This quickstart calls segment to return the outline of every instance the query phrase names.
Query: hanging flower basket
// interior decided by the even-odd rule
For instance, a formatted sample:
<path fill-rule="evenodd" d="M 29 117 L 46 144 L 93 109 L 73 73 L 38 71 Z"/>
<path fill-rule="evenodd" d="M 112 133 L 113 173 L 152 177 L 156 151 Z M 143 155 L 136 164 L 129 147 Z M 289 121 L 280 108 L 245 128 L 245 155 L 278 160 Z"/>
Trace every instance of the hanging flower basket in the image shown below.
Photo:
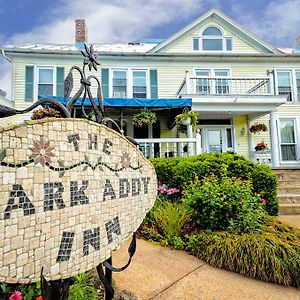
<path fill-rule="evenodd" d="M 195 125 L 197 124 L 198 119 L 195 113 L 196 112 L 190 111 L 189 112 L 183 113 L 176 116 L 175 120 L 176 124 L 178 127 L 178 131 L 182 133 L 186 133 L 187 131 L 187 126 L 191 125 L 193 130 L 195 129 Z"/>
<path fill-rule="evenodd" d="M 257 151 L 261 151 L 266 149 L 267 147 L 267 143 L 266 145 L 264 141 L 263 141 L 259 143 L 255 146 L 255 150 Z"/>
<path fill-rule="evenodd" d="M 251 125 L 249 129 L 250 131 L 250 132 L 254 133 L 261 132 L 266 132 L 268 130 L 267 126 L 263 123 L 257 123 L 252 125 Z"/>
<path fill-rule="evenodd" d="M 157 117 L 155 113 L 148 110 L 148 109 L 144 109 L 134 115 L 133 116 L 133 124 L 138 127 L 140 127 L 151 124 L 155 123 L 157 121 Z"/>

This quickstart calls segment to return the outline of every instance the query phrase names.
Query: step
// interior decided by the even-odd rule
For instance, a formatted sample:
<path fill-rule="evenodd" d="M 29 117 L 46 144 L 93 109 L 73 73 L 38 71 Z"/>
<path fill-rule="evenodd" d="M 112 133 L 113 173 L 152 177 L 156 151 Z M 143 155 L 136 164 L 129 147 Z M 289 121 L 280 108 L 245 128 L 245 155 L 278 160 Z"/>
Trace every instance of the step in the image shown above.
<path fill-rule="evenodd" d="M 287 194 L 291 194 L 300 195 L 300 187 L 290 186 L 285 185 L 287 186 L 285 186 L 279 185 L 277 189 L 277 193 L 281 195 Z"/>
<path fill-rule="evenodd" d="M 300 215 L 300 204 L 299 204 L 293 203 L 295 204 L 280 204 L 279 207 L 279 211 L 280 215 Z"/>
<path fill-rule="evenodd" d="M 300 205 L 300 194 L 296 194 L 287 193 L 283 194 L 278 194 L 277 196 L 280 204 L 281 203 L 287 203 L 285 204 L 291 203 L 289 204 L 294 203 L 299 203 Z"/>

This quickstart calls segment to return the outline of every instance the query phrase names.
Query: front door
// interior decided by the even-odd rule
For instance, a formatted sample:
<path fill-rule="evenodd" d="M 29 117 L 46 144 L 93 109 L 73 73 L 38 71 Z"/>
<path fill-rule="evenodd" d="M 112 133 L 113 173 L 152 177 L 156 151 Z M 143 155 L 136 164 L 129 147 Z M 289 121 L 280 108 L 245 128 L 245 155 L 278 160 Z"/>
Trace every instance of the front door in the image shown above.
<path fill-rule="evenodd" d="M 222 153 L 223 151 L 223 143 L 222 130 L 220 129 L 207 129 L 207 152 L 211 153 L 212 152 L 217 152 Z"/>
<path fill-rule="evenodd" d="M 206 153 L 222 153 L 231 150 L 233 150 L 233 143 L 232 128 L 228 127 L 206 127 L 202 128 L 203 136 L 203 143 L 202 147 Z"/>

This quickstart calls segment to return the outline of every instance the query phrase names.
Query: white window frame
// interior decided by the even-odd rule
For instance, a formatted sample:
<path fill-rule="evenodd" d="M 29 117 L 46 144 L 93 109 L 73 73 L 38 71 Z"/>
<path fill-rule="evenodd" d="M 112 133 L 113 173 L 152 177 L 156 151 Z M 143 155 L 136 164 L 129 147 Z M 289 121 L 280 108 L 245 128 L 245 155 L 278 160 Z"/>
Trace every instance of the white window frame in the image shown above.
<path fill-rule="evenodd" d="M 204 71 L 208 71 L 210 75 L 209 74 L 208 78 L 218 78 L 216 77 L 224 78 L 220 76 L 216 76 L 215 73 L 217 71 L 222 71 L 220 70 L 226 71 L 224 70 L 228 71 L 228 79 L 229 81 L 231 77 L 231 69 L 229 68 L 224 68 L 220 67 L 210 68 L 205 67 L 201 68 L 202 67 L 196 67 L 198 68 L 194 68 L 193 71 L 194 76 L 199 76 L 195 74 L 197 73 L 195 72 L 203 70 Z M 207 95 L 229 95 L 231 91 L 230 82 L 230 80 L 228 83 L 229 90 L 228 93 L 224 94 L 218 94 L 215 92 L 216 90 L 216 81 L 213 80 L 211 85 L 210 86 L 210 91 L 212 91 L 208 94 L 204 94 Z M 197 87 L 196 80 L 193 88 L 194 90 L 194 94 L 197 94 L 196 89 Z M 213 90 L 214 92 L 212 93 Z"/>
<path fill-rule="evenodd" d="M 300 132 L 300 118 L 298 117 L 290 116 L 292 117 L 279 117 L 278 120 L 278 131 L 279 143 L 280 163 L 283 164 L 288 164 L 299 163 L 300 157 L 300 146 L 299 142 L 300 138 L 299 136 Z M 281 144 L 282 146 L 281 137 L 281 130 L 280 121 L 283 120 L 293 120 L 294 124 L 295 145 L 296 153 L 296 160 L 291 161 L 287 161 L 282 159 L 282 155 Z"/>
<path fill-rule="evenodd" d="M 274 73 L 275 89 L 276 95 L 279 95 L 278 86 L 278 72 L 289 72 L 290 74 L 291 93 L 291 97 L 292 97 L 291 101 L 287 101 L 286 103 L 288 104 L 295 103 L 299 104 L 300 102 L 300 95 L 298 99 L 297 94 L 297 89 L 296 76 L 296 72 L 300 72 L 300 69 L 298 68 L 276 68 L 275 70 L 274 68 Z"/>
<path fill-rule="evenodd" d="M 146 92 L 147 94 L 145 99 L 150 98 L 150 69 L 148 68 L 138 68 L 140 67 L 132 68 L 133 67 L 115 68 L 113 67 L 109 69 L 109 97 L 113 99 L 113 71 L 126 71 L 127 87 L 127 93 L 126 98 L 133 98 L 133 71 L 145 71 L 146 73 Z"/>
<path fill-rule="evenodd" d="M 34 99 L 37 100 L 38 100 L 38 95 L 39 77 L 39 70 L 42 69 L 49 69 L 53 70 L 53 94 L 55 97 L 56 93 L 56 89 L 57 85 L 56 78 L 56 66 L 50 65 L 36 65 L 34 69 L 34 79 L 35 77 L 34 84 Z"/>
<path fill-rule="evenodd" d="M 234 50 L 234 40 L 233 36 L 227 36 L 224 31 L 222 27 L 212 24 L 208 24 L 210 25 L 205 26 L 202 31 L 201 34 L 197 35 L 192 35 L 191 44 L 191 46 L 192 52 L 198 53 L 196 52 L 222 53 L 223 52 L 233 52 Z M 222 41 L 222 50 L 204 50 L 203 47 L 203 39 L 213 39 L 211 40 L 221 39 Z M 223 35 L 203 35 L 203 32 L 210 27 L 214 27 L 220 30 L 222 34 Z M 193 39 L 198 38 L 199 50 L 194 50 Z M 232 48 L 231 50 L 227 50 L 226 40 L 231 38 L 231 42 Z"/>

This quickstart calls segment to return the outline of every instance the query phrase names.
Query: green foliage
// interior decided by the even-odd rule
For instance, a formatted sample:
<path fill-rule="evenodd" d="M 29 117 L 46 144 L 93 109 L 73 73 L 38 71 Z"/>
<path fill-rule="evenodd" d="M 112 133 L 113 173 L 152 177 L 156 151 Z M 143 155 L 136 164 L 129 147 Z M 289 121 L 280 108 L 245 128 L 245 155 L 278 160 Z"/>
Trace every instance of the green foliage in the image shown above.
<path fill-rule="evenodd" d="M 233 153 L 212 153 L 186 158 L 155 158 L 150 160 L 155 167 L 159 182 L 168 186 L 175 186 L 182 190 L 197 178 L 201 181 L 205 177 L 212 175 L 214 175 L 218 178 L 229 177 L 229 178 L 233 177 L 252 182 L 252 186 L 253 192 L 260 195 L 260 197 L 266 199 L 267 201 L 265 208 L 270 215 L 278 215 L 277 186 L 277 179 L 270 168 L 266 166 L 255 164 L 243 157 Z"/>
<path fill-rule="evenodd" d="M 191 237 L 190 237 L 187 248 L 190 253 L 204 260 L 213 266 L 229 270 L 254 278 L 262 280 L 296 287 L 300 287 L 300 230 L 274 220 L 264 232 L 239 234 L 227 232 L 221 232 L 203 231 Z"/>
<path fill-rule="evenodd" d="M 13 292 L 17 291 L 21 292 L 23 300 L 35 300 L 37 296 L 40 296 L 41 294 L 40 282 L 38 282 L 31 284 L 10 284 L 2 282 L 0 284 L 1 291 L 0 294 L 0 299 L 8 299 Z"/>
<path fill-rule="evenodd" d="M 181 203 L 172 203 L 167 201 L 162 203 L 156 211 L 155 216 L 157 224 L 161 230 L 163 234 L 167 239 L 169 241 L 176 237 L 179 237 L 183 230 L 185 225 L 190 219 L 190 215 L 187 211 L 186 207 Z"/>
<path fill-rule="evenodd" d="M 205 177 L 202 182 L 197 181 L 189 186 L 186 193 L 185 200 L 186 204 L 191 208 L 191 212 L 195 221 L 199 224 L 201 228 L 210 229 L 229 229 L 242 232 L 261 230 L 263 226 L 262 227 L 264 213 L 260 206 L 259 198 L 254 196 L 251 189 L 251 185 L 247 182 L 232 178 L 230 179 L 226 177 L 219 179 L 215 176 Z"/>
<path fill-rule="evenodd" d="M 74 282 L 70 287 L 69 294 L 69 300 L 87 300 L 85 299 L 94 300 L 98 300 L 99 298 L 97 290 L 91 281 L 91 274 L 88 272 L 74 276 L 73 278 Z"/>
<path fill-rule="evenodd" d="M 142 127 L 142 126 L 155 123 L 157 121 L 157 117 L 155 113 L 150 111 L 147 109 L 142 109 L 140 112 L 133 115 L 132 121 L 135 126 Z"/>

